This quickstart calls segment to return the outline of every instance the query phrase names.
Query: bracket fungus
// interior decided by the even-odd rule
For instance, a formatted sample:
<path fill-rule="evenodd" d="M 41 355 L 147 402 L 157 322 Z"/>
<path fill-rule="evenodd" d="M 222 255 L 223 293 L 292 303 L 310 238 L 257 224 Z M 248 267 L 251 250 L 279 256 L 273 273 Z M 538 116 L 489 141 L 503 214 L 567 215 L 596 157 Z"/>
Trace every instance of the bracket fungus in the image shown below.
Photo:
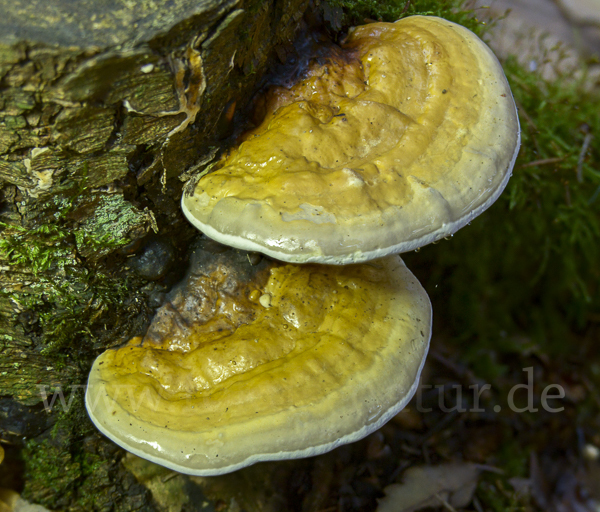
<path fill-rule="evenodd" d="M 491 205 L 506 186 L 519 148 L 520 134 L 515 104 L 501 66 L 487 46 L 466 28 L 439 18 L 415 16 L 392 23 L 374 23 L 352 29 L 341 49 L 332 49 L 328 58 L 315 60 L 296 85 L 272 88 L 263 99 L 264 120 L 208 174 L 189 183 L 181 201 L 186 218 L 210 238 L 239 249 L 262 252 L 280 261 L 251 258 L 203 238 L 188 278 L 157 313 L 146 335 L 99 356 L 92 366 L 86 393 L 86 407 L 95 425 L 112 440 L 137 455 L 190 475 L 219 475 L 261 461 L 304 457 L 319 454 L 368 435 L 402 409 L 414 394 L 428 348 L 431 330 L 431 307 L 427 294 L 396 253 L 412 250 L 453 233 Z"/>
<path fill-rule="evenodd" d="M 296 265 L 264 260 L 254 266 L 238 251 L 230 250 L 205 258 L 207 251 L 198 251 L 201 264 L 196 264 L 186 283 L 157 314 L 147 334 L 118 349 L 110 349 L 98 357 L 91 370 L 86 395 L 86 407 L 94 423 L 105 435 L 132 453 L 189 475 L 215 475 L 229 472 L 259 461 L 304 457 L 329 451 L 339 445 L 358 440 L 381 426 L 408 403 L 416 389 L 429 344 L 431 321 L 431 307 L 426 293 L 397 255 L 366 264 L 345 266 Z"/>
<path fill-rule="evenodd" d="M 212 239 L 245 250 L 258 251 L 284 261 L 341 264 L 366 261 L 393 253 L 405 252 L 450 235 L 489 207 L 499 196 L 509 179 L 521 140 L 516 107 L 501 65 L 488 47 L 470 30 L 441 18 L 416 16 L 389 23 L 374 23 L 353 28 L 339 53 L 312 63 L 302 80 L 290 88 L 274 87 L 266 101 L 268 111 L 262 123 L 217 165 L 217 169 L 191 184 L 182 199 L 182 208 L 190 222 Z"/>

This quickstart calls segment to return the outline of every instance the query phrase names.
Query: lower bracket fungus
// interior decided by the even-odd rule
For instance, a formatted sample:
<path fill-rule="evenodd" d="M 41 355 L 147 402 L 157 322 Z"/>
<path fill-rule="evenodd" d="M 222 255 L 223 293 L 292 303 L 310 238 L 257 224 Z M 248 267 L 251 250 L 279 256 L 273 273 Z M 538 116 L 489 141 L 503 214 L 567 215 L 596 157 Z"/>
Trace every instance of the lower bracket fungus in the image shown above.
<path fill-rule="evenodd" d="M 93 363 L 86 394 L 86 407 L 95 425 L 113 441 L 137 455 L 183 473 L 198 475 L 219 475 L 260 461 L 299 458 L 323 453 L 345 443 L 354 442 L 380 427 L 408 403 L 415 391 L 428 348 L 431 329 L 431 307 L 426 293 L 397 255 L 366 264 L 344 266 L 294 265 L 263 259 L 253 265 L 245 254 L 219 247 L 219 251 L 196 250 L 195 262 L 185 283 L 158 312 L 146 336 L 134 338 L 123 347 L 106 351 Z M 205 248 L 218 245 L 205 239 Z"/>
<path fill-rule="evenodd" d="M 232 150 L 211 172 L 189 185 L 182 198 L 182 208 L 189 221 L 208 236 L 227 245 L 263 253 L 287 262 L 341 264 L 361 262 L 391 254 L 409 251 L 452 234 L 490 206 L 505 188 L 520 146 L 520 131 L 515 103 L 501 65 L 486 44 L 466 28 L 441 18 L 414 15 L 392 23 L 374 23 L 352 28 L 344 44 L 326 58 L 315 59 L 295 86 L 272 88 L 264 101 L 267 113 L 259 126 L 245 135 L 240 146 Z"/>

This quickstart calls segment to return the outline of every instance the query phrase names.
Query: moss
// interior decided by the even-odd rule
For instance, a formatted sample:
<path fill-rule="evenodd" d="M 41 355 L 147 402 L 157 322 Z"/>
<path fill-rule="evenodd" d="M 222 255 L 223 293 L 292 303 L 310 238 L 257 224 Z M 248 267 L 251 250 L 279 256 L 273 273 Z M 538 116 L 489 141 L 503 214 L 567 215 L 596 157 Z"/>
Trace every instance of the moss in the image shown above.
<path fill-rule="evenodd" d="M 482 364 L 482 354 L 492 351 L 506 354 L 539 351 L 554 356 L 565 355 L 574 349 L 573 335 L 581 335 L 592 326 L 591 319 L 600 312 L 600 271 L 596 263 L 600 260 L 600 202 L 597 198 L 600 187 L 600 153 L 597 146 L 582 154 L 587 133 L 600 133 L 600 95 L 586 91 L 581 83 L 564 76 L 551 83 L 525 70 L 512 58 L 503 63 L 519 108 L 523 144 L 507 189 L 491 209 L 455 235 L 451 243 L 441 243 L 421 251 L 417 257 L 409 256 L 406 263 L 426 270 L 424 281 L 433 298 L 436 313 L 451 337 L 459 343 L 468 342 L 465 356 L 485 378 L 490 374 Z"/>
<path fill-rule="evenodd" d="M 485 31 L 486 25 L 473 16 L 472 10 L 462 8 L 464 1 L 452 0 L 343 0 L 328 0 L 327 3 L 332 6 L 343 9 L 345 16 L 343 22 L 346 26 L 362 24 L 365 19 L 370 19 L 391 22 L 407 16 L 418 15 L 430 15 L 442 17 L 465 26 L 480 36 Z"/>
<path fill-rule="evenodd" d="M 153 510 L 148 492 L 120 467 L 120 460 L 123 453 L 99 437 L 85 416 L 83 405 L 83 394 L 80 394 L 68 412 L 61 415 L 51 432 L 42 439 L 28 441 L 22 455 L 25 466 L 25 487 L 22 493 L 26 499 L 43 505 L 53 510 L 83 511 L 118 510 Z"/>
<path fill-rule="evenodd" d="M 55 266 L 59 267 L 63 266 L 73 252 L 65 242 L 65 230 L 54 224 L 45 224 L 29 229 L 16 225 L 10 225 L 0 221 L 0 227 L 3 231 L 0 240 L 0 250 L 2 254 L 2 258 L 12 265 L 29 268 L 36 276 L 40 273 L 46 271 Z"/>
<path fill-rule="evenodd" d="M 89 422 L 81 421 L 85 418 L 78 418 L 78 422 L 72 421 L 74 416 L 82 415 L 77 410 L 82 403 L 82 396 L 76 396 L 74 405 L 68 411 L 60 413 L 57 421 L 49 434 L 41 439 L 34 439 L 27 441 L 23 454 L 24 461 L 26 466 L 26 492 L 47 492 L 49 496 L 42 500 L 48 505 L 54 508 L 59 506 L 60 494 L 69 494 L 72 482 L 79 478 L 83 467 L 92 468 L 99 462 L 99 458 L 95 456 L 90 457 L 74 456 L 67 447 L 73 434 L 74 425 L 78 425 L 80 429 L 85 425 L 86 431 L 90 429 Z M 55 485 L 48 486 L 42 479 L 52 481 Z M 48 492 L 52 488 L 57 492 Z"/>
<path fill-rule="evenodd" d="M 530 506 L 527 506 L 528 498 L 523 496 L 520 500 L 515 491 L 507 489 L 503 481 L 499 479 L 492 481 L 484 481 L 478 486 L 477 495 L 480 496 L 487 509 L 494 512 L 523 512 L 532 510 Z"/>
<path fill-rule="evenodd" d="M 135 276 L 111 274 L 94 264 L 96 260 L 109 254 L 145 234 L 148 224 L 153 221 L 147 214 L 136 209 L 119 195 L 100 196 L 94 195 L 82 196 L 79 189 L 68 196 L 56 196 L 38 206 L 38 212 L 43 212 L 42 218 L 49 219 L 44 223 L 26 227 L 1 222 L 0 258 L 11 267 L 26 285 L 5 286 L 0 293 L 0 297 L 16 305 L 20 311 L 29 311 L 33 319 L 25 328 L 36 342 L 43 354 L 56 356 L 60 362 L 60 349 L 83 336 L 93 341 L 98 338 L 93 332 L 100 330 L 108 312 L 123 309 L 135 299 L 131 293 Z M 81 223 L 76 221 L 93 207 L 95 212 Z"/>
<path fill-rule="evenodd" d="M 496 455 L 499 466 L 503 468 L 506 474 L 510 478 L 516 477 L 521 478 L 526 478 L 529 473 L 529 453 L 522 445 L 513 433 L 508 427 L 504 432 L 503 439 L 498 452 Z"/>
<path fill-rule="evenodd" d="M 97 196 L 91 195 L 88 202 L 94 206 L 94 212 L 81 223 L 74 232 L 78 252 L 85 258 L 93 257 L 93 259 L 98 259 L 129 243 L 137 237 L 130 234 L 138 230 L 142 236 L 145 232 L 146 224 L 153 221 L 151 215 L 140 211 L 120 195 L 111 195 Z"/>
<path fill-rule="evenodd" d="M 92 332 L 96 320 L 110 308 L 119 308 L 130 293 L 127 281 L 123 282 L 119 279 L 111 278 L 102 272 L 67 267 L 64 276 L 69 281 L 58 281 L 49 276 L 40 277 L 32 289 L 33 293 L 16 297 L 12 295 L 12 299 L 19 302 L 25 309 L 35 311 L 38 316 L 38 324 L 41 328 L 39 343 L 43 354 L 48 355 L 54 354 L 58 356 L 57 351 L 68 344 L 83 336 L 94 339 Z M 82 301 L 82 298 L 87 298 L 88 302 Z"/>
<path fill-rule="evenodd" d="M 600 93 L 586 86 L 585 77 L 561 76 L 551 82 L 526 69 L 513 56 L 502 63 L 517 103 L 522 131 L 522 146 L 508 187 L 493 206 L 452 238 L 403 257 L 430 294 L 433 303 L 435 327 L 432 343 L 444 339 L 475 375 L 496 387 L 508 388 L 515 383 L 511 371 L 532 355 L 553 365 L 571 359 L 586 361 L 593 350 L 585 340 L 597 339 L 597 324 L 600 313 L 600 181 Z M 509 442 L 513 433 L 509 423 L 503 426 L 505 440 L 495 457 L 506 476 L 488 478 L 479 488 L 477 494 L 485 508 L 498 511 L 530 509 L 527 497 L 519 501 L 508 482 L 509 477 L 528 475 L 528 454 L 555 445 L 557 440 L 547 440 L 544 446 L 532 446 L 535 441 L 520 434 L 517 441 Z M 344 7 L 348 25 L 367 18 L 391 21 L 402 16 L 422 13 L 438 15 L 466 26 L 484 37 L 486 26 L 458 8 L 460 1 L 422 1 L 330 0 L 330 4 Z M 598 402 L 587 398 L 577 409 L 578 425 L 594 425 L 598 412 Z M 600 380 L 597 365 L 590 364 L 576 370 L 581 377 L 597 384 Z M 549 421 L 534 430 L 555 434 Z"/>

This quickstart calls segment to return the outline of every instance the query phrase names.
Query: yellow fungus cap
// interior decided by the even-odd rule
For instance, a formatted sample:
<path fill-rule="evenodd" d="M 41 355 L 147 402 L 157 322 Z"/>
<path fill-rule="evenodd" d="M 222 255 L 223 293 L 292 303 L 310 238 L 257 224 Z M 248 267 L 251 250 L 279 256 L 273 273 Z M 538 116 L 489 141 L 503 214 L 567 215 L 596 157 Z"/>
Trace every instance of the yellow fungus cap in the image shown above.
<path fill-rule="evenodd" d="M 333 52 L 329 60 L 312 64 L 301 81 L 289 89 L 276 87 L 265 101 L 267 113 L 263 123 L 220 163 L 217 170 L 190 184 L 182 199 L 182 208 L 189 221 L 211 238 L 231 246 L 264 253 L 283 261 L 340 264 L 360 262 L 390 254 L 411 250 L 451 234 L 490 206 L 506 186 L 519 148 L 520 134 L 515 104 L 501 66 L 489 48 L 470 30 L 441 18 L 416 16 L 389 23 L 374 23 L 352 29 L 340 53 Z"/>
<path fill-rule="evenodd" d="M 343 266 L 295 265 L 263 261 L 254 267 L 237 262 L 234 250 L 226 252 L 193 272 L 185 287 L 160 309 L 146 337 L 136 337 L 123 347 L 106 351 L 93 363 L 86 393 L 86 406 L 93 422 L 104 434 L 130 452 L 183 473 L 199 475 L 223 474 L 260 461 L 305 457 L 329 451 L 339 445 L 358 440 L 381 426 L 406 405 L 415 391 L 428 348 L 431 325 L 431 307 L 425 291 L 396 255 L 367 264 Z"/>

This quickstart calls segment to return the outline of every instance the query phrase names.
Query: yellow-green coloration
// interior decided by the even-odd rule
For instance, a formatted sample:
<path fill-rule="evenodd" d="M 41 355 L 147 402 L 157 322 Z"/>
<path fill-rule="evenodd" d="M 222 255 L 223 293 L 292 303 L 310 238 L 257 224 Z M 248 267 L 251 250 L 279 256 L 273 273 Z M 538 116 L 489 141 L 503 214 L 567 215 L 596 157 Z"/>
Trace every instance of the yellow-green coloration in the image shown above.
<path fill-rule="evenodd" d="M 478 21 L 473 10 L 470 10 L 462 0 L 412 0 L 408 3 L 404 0 L 328 0 L 328 4 L 337 10 L 336 14 L 342 19 L 336 21 L 340 25 L 350 26 L 364 23 L 365 19 L 377 20 L 387 22 L 393 22 L 399 19 L 415 15 L 436 16 L 452 21 L 468 28 L 480 37 L 486 31 L 485 23 Z"/>
<path fill-rule="evenodd" d="M 55 506 L 64 505 L 74 498 L 74 494 L 79 494 L 83 510 L 84 503 L 91 507 L 97 497 L 93 495 L 84 496 L 82 492 L 76 493 L 77 487 L 84 487 L 85 485 L 75 487 L 74 482 L 81 479 L 81 483 L 103 464 L 103 460 L 96 455 L 82 452 L 75 456 L 47 440 L 40 442 L 29 442 L 24 454 L 28 468 L 25 495 L 35 491 L 37 501 L 44 501 Z M 47 486 L 48 482 L 52 482 L 52 487 Z"/>
<path fill-rule="evenodd" d="M 88 336 L 95 319 L 108 312 L 110 307 L 120 303 L 129 293 L 127 281 L 110 277 L 103 270 L 81 267 L 79 258 L 83 255 L 91 262 L 143 235 L 149 228 L 151 221 L 146 214 L 134 208 L 119 195 L 91 195 L 85 200 L 78 198 L 54 198 L 44 203 L 40 208 L 49 222 L 29 228 L 4 223 L 0 223 L 3 230 L 0 240 L 0 258 L 9 264 L 12 270 L 24 276 L 13 286 L 6 285 L 0 293 L 0 300 L 4 300 L 19 312 L 32 311 L 36 316 L 36 323 L 41 329 L 38 340 L 44 354 L 50 354 L 83 335 Z M 95 214 L 87 218 L 78 229 L 73 229 L 72 217 L 93 205 Z M 38 394 L 38 388 L 31 388 L 30 395 Z"/>
<path fill-rule="evenodd" d="M 66 223 L 66 217 L 75 210 L 76 206 L 72 200 L 57 200 L 51 202 L 60 202 L 54 222 L 41 224 L 31 228 L 0 222 L 0 227 L 3 231 L 0 240 L 1 257 L 11 264 L 30 268 L 35 275 L 48 270 L 64 270 L 65 266 L 75 264 L 72 260 L 75 252 L 70 235 L 71 233 Z M 93 216 L 87 218 L 77 229 L 73 230 L 76 243 L 76 250 L 85 257 L 93 256 L 95 260 L 128 243 L 136 237 L 131 235 L 132 230 L 138 237 L 146 230 L 151 218 L 131 205 L 119 195 L 100 195 L 89 197 L 89 203 L 93 204 L 95 209 Z"/>
<path fill-rule="evenodd" d="M 65 231 L 55 224 L 45 224 L 29 229 L 16 225 L 10 225 L 0 221 L 0 227 L 3 231 L 0 240 L 0 249 L 3 258 L 13 265 L 18 265 L 30 268 L 35 275 L 45 271 L 55 265 L 60 268 L 67 264 L 74 251 L 64 245 Z"/>
<path fill-rule="evenodd" d="M 352 29 L 340 53 L 309 67 L 306 77 L 289 89 L 276 87 L 266 99 L 266 117 L 260 126 L 245 136 L 243 143 L 222 162 L 220 168 L 199 180 L 193 191 L 183 197 L 182 206 L 191 223 L 218 241 L 248 250 L 258 250 L 276 258 L 294 262 L 347 263 L 365 261 L 391 253 L 411 250 L 453 233 L 488 207 L 505 188 L 519 147 L 519 128 L 515 105 L 500 65 L 486 45 L 467 29 L 438 17 L 409 17 L 392 24 L 374 23 Z"/>
<path fill-rule="evenodd" d="M 427 267 L 433 295 L 445 288 L 455 290 L 452 294 L 443 293 L 447 326 L 466 350 L 464 355 L 484 378 L 494 379 L 507 368 L 498 364 L 499 354 L 540 350 L 562 358 L 577 341 L 565 341 L 589 328 L 591 319 L 600 313 L 600 245 L 600 151 L 594 142 L 582 156 L 586 133 L 600 134 L 600 96 L 569 76 L 563 76 L 550 83 L 521 67 L 513 57 L 503 64 L 521 114 L 523 145 L 512 179 L 496 207 L 479 223 L 473 223 L 467 233 L 459 232 L 452 241 L 452 252 L 446 243 L 433 247 L 408 264 Z M 581 182 L 576 178 L 581 170 Z"/>
<path fill-rule="evenodd" d="M 106 352 L 96 360 L 90 374 L 86 398 L 87 411 L 101 431 L 133 453 L 185 473 L 201 475 L 222 474 L 259 461 L 303 457 L 328 451 L 339 445 L 359 439 L 380 426 L 405 405 L 414 392 L 429 343 L 431 311 L 427 295 L 396 255 L 368 264 L 337 267 L 312 265 L 300 266 L 271 263 L 250 283 L 240 283 L 232 293 L 228 266 L 220 266 L 208 276 L 194 277 L 187 287 L 203 298 L 199 312 L 188 300 L 181 300 L 181 315 L 198 314 L 197 323 L 171 320 L 170 310 L 178 304 L 168 303 L 156 317 L 155 335 L 133 339 L 124 347 Z"/>
<path fill-rule="evenodd" d="M 145 503 L 143 497 L 146 493 L 141 489 L 136 489 L 137 484 L 132 476 L 122 468 L 119 459 L 111 455 L 93 453 L 80 447 L 83 441 L 79 441 L 80 450 L 70 449 L 71 435 L 80 440 L 93 433 L 89 424 L 83 416 L 82 394 L 78 396 L 69 414 L 62 414 L 51 433 L 40 440 L 27 440 L 22 456 L 26 467 L 23 497 L 33 503 L 43 503 L 51 510 L 70 510 L 74 512 L 88 512 L 92 510 L 109 509 L 117 500 L 121 510 L 138 510 Z M 87 437 L 88 441 L 93 440 L 92 436 Z"/>
<path fill-rule="evenodd" d="M 149 225 L 154 227 L 155 222 L 151 214 L 140 211 L 120 195 L 110 195 L 108 196 L 101 196 L 95 199 L 92 195 L 91 199 L 95 206 L 93 215 L 85 219 L 75 232 L 76 243 L 78 251 L 86 258 L 92 257 L 96 259 L 105 255 L 141 236 L 145 233 Z"/>

